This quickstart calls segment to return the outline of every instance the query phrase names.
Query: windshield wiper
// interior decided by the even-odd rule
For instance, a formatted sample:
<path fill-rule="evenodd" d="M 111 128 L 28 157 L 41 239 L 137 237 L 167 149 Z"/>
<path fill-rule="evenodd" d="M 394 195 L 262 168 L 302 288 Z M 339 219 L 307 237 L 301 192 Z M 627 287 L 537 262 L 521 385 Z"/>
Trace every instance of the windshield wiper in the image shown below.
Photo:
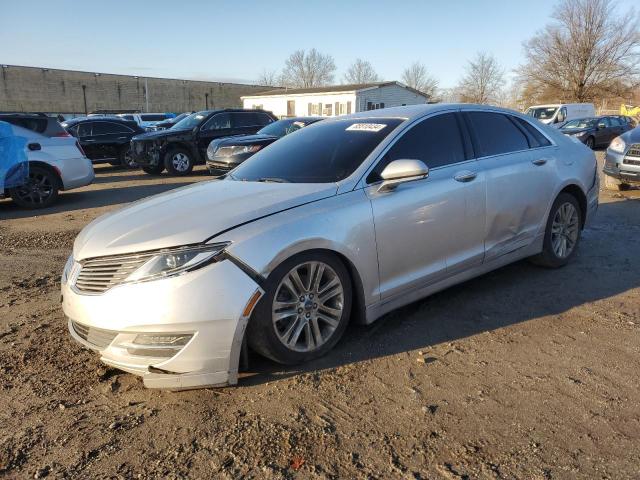
<path fill-rule="evenodd" d="M 283 178 L 275 177 L 262 177 L 257 180 L 258 182 L 273 183 L 290 183 L 290 181 Z"/>

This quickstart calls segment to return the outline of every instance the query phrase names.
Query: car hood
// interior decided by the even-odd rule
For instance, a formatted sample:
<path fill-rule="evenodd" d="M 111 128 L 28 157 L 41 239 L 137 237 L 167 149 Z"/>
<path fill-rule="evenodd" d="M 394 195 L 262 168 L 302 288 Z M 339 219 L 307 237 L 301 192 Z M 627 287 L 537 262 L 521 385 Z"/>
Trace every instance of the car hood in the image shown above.
<path fill-rule="evenodd" d="M 269 141 L 273 141 L 278 139 L 278 137 L 270 135 L 258 134 L 251 135 L 241 135 L 237 136 L 225 137 L 218 139 L 212 141 L 217 146 L 245 145 L 260 142 Z"/>
<path fill-rule="evenodd" d="M 621 137 L 627 144 L 640 143 L 640 126 L 628 131 L 621 135 Z"/>
<path fill-rule="evenodd" d="M 188 135 L 192 132 L 188 129 L 182 129 L 178 130 L 172 129 L 167 129 L 165 130 L 153 131 L 137 135 L 132 138 L 132 140 L 139 141 L 146 141 L 160 139 L 174 136 L 184 134 Z"/>
<path fill-rule="evenodd" d="M 136 202 L 118 211 L 99 217 L 84 228 L 75 240 L 73 254 L 76 260 L 100 256 L 137 252 L 203 242 L 214 235 L 271 214 L 335 195 L 337 191 L 336 184 L 311 184 L 250 182 L 226 180 L 213 180 L 180 188 Z"/>

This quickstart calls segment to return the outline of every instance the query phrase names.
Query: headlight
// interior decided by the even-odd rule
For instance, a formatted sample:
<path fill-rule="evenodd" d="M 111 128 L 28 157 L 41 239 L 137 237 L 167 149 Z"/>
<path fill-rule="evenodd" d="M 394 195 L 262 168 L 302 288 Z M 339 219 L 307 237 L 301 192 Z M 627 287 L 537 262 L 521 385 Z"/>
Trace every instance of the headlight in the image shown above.
<path fill-rule="evenodd" d="M 125 282 L 140 282 L 175 276 L 203 267 L 209 263 L 230 244 L 228 242 L 209 245 L 202 245 L 187 247 L 183 247 L 162 251 L 153 256 L 126 278 Z"/>
<path fill-rule="evenodd" d="M 215 152 L 215 156 L 228 157 L 241 154 L 250 153 L 254 153 L 261 149 L 263 145 L 247 145 L 245 146 L 224 146 L 220 148 Z"/>
<path fill-rule="evenodd" d="M 61 282 L 63 285 L 67 283 L 74 263 L 73 256 L 74 255 L 70 255 L 65 265 L 62 273 Z"/>
<path fill-rule="evenodd" d="M 578 137 L 584 136 L 587 132 L 583 131 L 582 132 L 578 132 L 571 135 Z"/>
<path fill-rule="evenodd" d="M 609 149 L 614 152 L 619 153 L 624 153 L 624 152 L 626 148 L 626 144 L 624 140 L 620 137 L 618 136 L 612 140 L 609 146 Z"/>

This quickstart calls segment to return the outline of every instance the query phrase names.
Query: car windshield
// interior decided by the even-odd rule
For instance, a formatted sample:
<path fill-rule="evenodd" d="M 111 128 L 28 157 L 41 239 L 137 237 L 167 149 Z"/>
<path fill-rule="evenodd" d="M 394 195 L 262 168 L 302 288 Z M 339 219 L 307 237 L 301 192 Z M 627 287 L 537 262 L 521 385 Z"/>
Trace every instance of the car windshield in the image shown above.
<path fill-rule="evenodd" d="M 555 113 L 558 109 L 558 107 L 539 107 L 535 108 L 529 108 L 526 112 L 526 114 L 540 120 L 544 120 L 551 119 Z"/>
<path fill-rule="evenodd" d="M 266 126 L 257 132 L 259 134 L 269 135 L 278 137 L 282 137 L 302 128 L 311 122 L 300 119 L 295 120 L 293 119 L 284 119 L 272 123 Z"/>
<path fill-rule="evenodd" d="M 198 112 L 190 115 L 175 124 L 171 129 L 180 130 L 189 130 L 194 128 L 198 126 L 207 118 L 208 114 L 207 112 Z"/>
<path fill-rule="evenodd" d="M 263 181 L 305 183 L 333 183 L 348 177 L 383 140 L 405 120 L 396 118 L 353 118 L 341 120 L 319 122 L 285 137 L 257 153 L 234 170 L 228 177 L 233 180 L 248 181 Z"/>
<path fill-rule="evenodd" d="M 581 129 L 590 128 L 594 126 L 597 120 L 593 118 L 586 118 L 584 119 L 580 119 L 572 120 L 566 123 L 563 127 L 563 129 Z"/>

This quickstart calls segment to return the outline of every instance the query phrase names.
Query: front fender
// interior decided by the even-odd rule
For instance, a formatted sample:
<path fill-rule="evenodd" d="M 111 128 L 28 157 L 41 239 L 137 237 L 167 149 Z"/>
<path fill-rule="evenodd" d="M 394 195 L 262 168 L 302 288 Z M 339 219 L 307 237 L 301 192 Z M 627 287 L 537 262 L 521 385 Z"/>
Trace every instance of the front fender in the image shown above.
<path fill-rule="evenodd" d="M 335 252 L 345 257 L 357 271 L 362 282 L 364 301 L 366 307 L 380 300 L 379 287 L 378 267 L 374 225 L 370 203 L 363 190 L 355 190 L 290 209 L 255 221 L 215 237 L 212 241 L 231 241 L 228 252 L 265 278 L 281 263 L 295 254 L 314 249 L 322 249 Z"/>

